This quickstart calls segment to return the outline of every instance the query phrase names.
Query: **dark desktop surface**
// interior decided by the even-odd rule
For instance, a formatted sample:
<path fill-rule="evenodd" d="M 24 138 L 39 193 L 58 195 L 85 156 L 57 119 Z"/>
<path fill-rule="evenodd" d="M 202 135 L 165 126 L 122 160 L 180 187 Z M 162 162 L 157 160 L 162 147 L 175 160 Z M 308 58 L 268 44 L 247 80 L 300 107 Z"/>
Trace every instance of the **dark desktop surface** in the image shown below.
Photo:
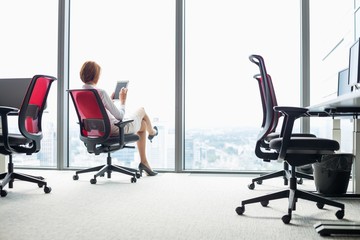
<path fill-rule="evenodd" d="M 16 108 L 20 108 L 24 97 L 31 80 L 31 78 L 0 78 L 0 106 L 7 106 Z"/>

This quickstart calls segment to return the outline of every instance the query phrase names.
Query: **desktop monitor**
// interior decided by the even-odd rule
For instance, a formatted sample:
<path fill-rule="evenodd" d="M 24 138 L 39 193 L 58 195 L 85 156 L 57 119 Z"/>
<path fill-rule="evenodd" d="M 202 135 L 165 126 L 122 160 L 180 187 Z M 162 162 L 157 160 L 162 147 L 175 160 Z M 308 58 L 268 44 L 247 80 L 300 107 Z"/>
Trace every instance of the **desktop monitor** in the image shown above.
<path fill-rule="evenodd" d="M 350 47 L 349 58 L 349 77 L 348 81 L 349 85 L 352 89 L 352 91 L 356 90 L 357 86 L 360 82 L 359 67 L 360 62 L 359 60 L 360 52 L 359 54 L 360 49 L 359 44 L 359 39 Z"/>
<path fill-rule="evenodd" d="M 337 96 L 338 96 L 351 92 L 351 86 L 349 84 L 349 69 L 347 68 L 338 72 L 338 83 Z"/>

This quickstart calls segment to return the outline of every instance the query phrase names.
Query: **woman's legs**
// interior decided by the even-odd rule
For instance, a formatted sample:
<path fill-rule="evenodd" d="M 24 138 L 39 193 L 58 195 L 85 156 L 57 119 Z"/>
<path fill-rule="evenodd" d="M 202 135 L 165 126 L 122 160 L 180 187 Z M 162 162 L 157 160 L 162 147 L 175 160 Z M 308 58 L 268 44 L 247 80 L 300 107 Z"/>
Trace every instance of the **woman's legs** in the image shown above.
<path fill-rule="evenodd" d="M 146 149 L 147 131 L 149 135 L 150 134 L 156 134 L 156 131 L 154 130 L 150 119 L 143 108 L 139 108 L 136 112 L 136 114 L 141 120 L 142 118 L 139 130 L 137 132 L 139 139 L 137 142 L 137 146 L 140 157 L 140 162 L 148 168 L 151 169 L 151 168 L 148 162 L 146 154 Z"/>
<path fill-rule="evenodd" d="M 152 135 L 156 134 L 156 132 L 153 127 L 151 121 L 149 117 L 145 111 L 146 110 L 142 107 L 141 107 L 134 113 L 142 119 L 142 121 L 141 125 L 142 125 L 144 120 L 145 124 L 146 124 L 145 129 L 148 133 L 148 134 Z"/>
<path fill-rule="evenodd" d="M 140 157 L 140 159 L 141 163 L 142 163 L 148 167 L 150 167 L 148 161 L 147 162 L 146 151 L 146 123 L 145 121 L 141 121 L 141 126 L 138 132 L 137 133 L 139 137 L 139 139 L 137 142 L 137 146 Z"/>

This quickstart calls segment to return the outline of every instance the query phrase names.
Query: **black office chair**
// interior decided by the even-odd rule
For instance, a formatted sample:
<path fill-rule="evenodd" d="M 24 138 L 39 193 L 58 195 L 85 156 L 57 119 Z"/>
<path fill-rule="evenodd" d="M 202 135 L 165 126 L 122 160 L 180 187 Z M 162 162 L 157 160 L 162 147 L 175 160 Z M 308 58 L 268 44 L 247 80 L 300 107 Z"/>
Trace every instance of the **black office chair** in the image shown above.
<path fill-rule="evenodd" d="M 35 183 L 40 187 L 44 187 L 44 193 L 51 193 L 51 188 L 47 186 L 47 183 L 42 176 L 31 176 L 31 175 L 14 172 L 14 165 L 12 160 L 13 154 L 23 154 L 30 155 L 39 152 L 41 148 L 41 140 L 43 136 L 42 131 L 42 115 L 46 105 L 46 101 L 51 85 L 56 78 L 44 75 L 35 75 L 32 79 L 28 88 L 20 109 L 13 108 L 11 107 L 1 106 L 0 109 L 2 132 L 0 136 L 0 153 L 9 156 L 8 171 L 4 173 L 0 174 L 0 179 L 4 179 L 3 180 L 0 186 L 0 193 L 1 197 L 6 197 L 7 191 L 3 188 L 8 184 L 8 188 L 13 188 L 14 179 Z M 18 115 L 18 125 L 20 133 L 9 133 L 8 116 L 13 114 Z"/>
<path fill-rule="evenodd" d="M 262 127 L 264 126 L 266 119 L 266 112 L 267 108 L 272 109 L 278 105 L 274 87 L 272 81 L 271 76 L 267 72 L 264 60 L 262 56 L 253 54 L 249 56 L 250 61 L 255 64 L 259 67 L 259 74 L 254 75 L 254 79 L 256 79 L 258 83 L 260 94 L 263 112 L 263 116 Z M 288 180 L 291 175 L 288 164 L 287 162 L 283 162 L 283 170 L 273 172 L 266 174 L 260 176 L 252 179 L 252 182 L 247 187 L 252 190 L 255 188 L 255 182 L 258 184 L 262 184 L 263 180 L 270 179 L 278 177 L 283 177 L 284 181 L 284 185 L 288 185 Z M 262 143 L 264 148 L 268 148 L 270 140 L 279 137 L 279 132 L 276 132 L 279 120 L 282 116 L 282 114 L 275 111 L 273 124 L 269 134 L 265 137 Z M 297 183 L 302 184 L 303 178 L 312 180 L 314 179 L 312 175 L 300 172 L 297 170 L 295 175 L 299 178 Z M 306 133 L 292 133 L 292 137 L 316 137 L 314 134 Z M 271 96 L 270 101 L 266 101 L 265 90 L 268 86 L 268 90 Z M 305 167 L 312 169 L 311 164 Z M 263 159 L 263 161 L 270 162 L 266 159 Z M 261 74 L 266 77 L 264 78 L 261 77 Z M 268 84 L 264 85 L 265 80 Z"/>
<path fill-rule="evenodd" d="M 107 163 L 103 165 L 77 171 L 73 177 L 74 181 L 79 179 L 78 174 L 92 172 L 97 172 L 90 181 L 91 184 L 96 184 L 98 176 L 104 176 L 106 172 L 109 179 L 113 171 L 132 176 L 130 182 L 135 183 L 140 176 L 139 170 L 118 165 L 112 164 L 111 152 L 117 151 L 126 148 L 134 148 L 134 146 L 126 145 L 140 140 L 138 134 L 124 134 L 124 127 L 133 120 L 122 121 L 116 124 L 119 128 L 119 136 L 111 136 L 110 133 L 111 128 L 110 121 L 105 108 L 96 89 L 76 89 L 72 90 L 68 90 L 73 101 L 79 122 L 80 132 L 80 139 L 85 145 L 89 153 L 97 155 L 103 153 L 107 153 Z"/>
<path fill-rule="evenodd" d="M 297 189 L 297 184 L 296 167 L 314 163 L 321 160 L 321 157 L 326 154 L 332 154 L 339 149 L 339 143 L 334 140 L 321 138 L 307 137 L 292 137 L 292 133 L 294 122 L 298 118 L 307 114 L 308 109 L 304 108 L 288 107 L 282 107 L 276 106 L 275 110 L 282 113 L 284 117 L 283 124 L 278 138 L 270 140 L 268 148 L 263 148 L 263 143 L 265 139 L 273 129 L 273 124 L 276 118 L 274 110 L 267 107 L 266 112 L 266 118 L 263 126 L 258 136 L 255 148 L 255 155 L 261 159 L 274 160 L 282 160 L 287 162 L 290 167 L 289 189 L 266 195 L 241 201 L 241 206 L 237 207 L 236 211 L 238 215 L 242 215 L 245 211 L 245 205 L 259 202 L 264 207 L 268 205 L 270 200 L 288 198 L 288 213 L 282 217 L 282 221 L 287 225 L 292 217 L 292 211 L 296 210 L 296 204 L 299 199 L 303 199 L 316 202 L 319 209 L 323 209 L 324 204 L 340 208 L 336 213 L 336 217 L 341 220 L 344 216 L 345 208 L 344 204 L 334 201 L 328 199 L 315 194 Z M 265 87 L 265 93 L 266 101 L 271 101 L 271 95 L 267 81 L 264 81 Z M 265 79 L 264 72 L 262 70 L 261 78 Z"/>

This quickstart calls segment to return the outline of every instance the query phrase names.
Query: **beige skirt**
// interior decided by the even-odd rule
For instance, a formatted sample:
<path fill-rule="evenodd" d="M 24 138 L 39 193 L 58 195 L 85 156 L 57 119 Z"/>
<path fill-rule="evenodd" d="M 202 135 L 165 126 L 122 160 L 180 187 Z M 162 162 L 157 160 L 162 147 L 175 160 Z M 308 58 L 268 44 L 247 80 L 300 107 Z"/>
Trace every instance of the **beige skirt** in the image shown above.
<path fill-rule="evenodd" d="M 126 134 L 131 134 L 136 133 L 140 130 L 142 118 L 143 118 L 142 109 L 140 109 L 127 116 L 125 116 L 124 120 L 129 120 L 129 119 L 133 120 L 133 121 L 129 123 L 124 127 L 125 133 Z M 111 133 L 112 136 L 120 134 L 119 133 L 119 129 L 116 125 L 112 124 Z"/>

